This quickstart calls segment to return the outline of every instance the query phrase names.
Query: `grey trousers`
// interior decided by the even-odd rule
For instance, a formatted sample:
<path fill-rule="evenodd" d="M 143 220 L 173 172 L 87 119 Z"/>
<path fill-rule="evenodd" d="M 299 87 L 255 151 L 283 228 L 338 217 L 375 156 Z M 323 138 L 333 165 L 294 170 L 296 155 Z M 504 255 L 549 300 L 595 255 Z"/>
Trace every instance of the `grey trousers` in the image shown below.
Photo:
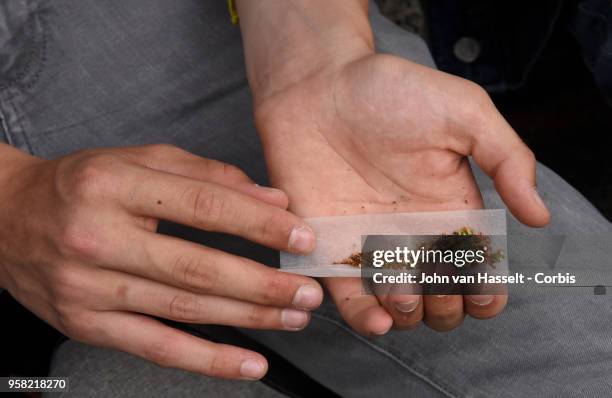
<path fill-rule="evenodd" d="M 198 154 L 238 165 L 260 184 L 267 183 L 262 153 L 251 116 L 251 104 L 245 75 L 239 30 L 229 23 L 224 0 L 9 0 L 0 2 L 0 95 L 1 139 L 35 155 L 51 159 L 87 147 L 172 143 Z M 330 301 L 313 315 L 311 325 L 302 332 L 243 331 L 291 361 L 300 369 L 338 394 L 354 397 L 376 396 L 445 397 L 500 396 L 612 396 L 612 342 L 609 331 L 612 319 L 611 296 L 576 295 L 528 290 L 511 293 L 507 309 L 495 319 L 486 321 L 467 320 L 459 329 L 443 335 L 423 327 L 406 332 L 395 331 L 373 341 L 356 335 L 342 320 Z M 275 396 L 280 395 L 261 383 L 222 381 L 157 367 L 133 357 L 68 341 L 55 354 L 51 375 L 71 377 L 71 396 L 158 396 Z M 610 234 L 612 227 L 578 192 L 542 164 L 538 170 L 539 189 L 553 213 L 551 226 L 532 234 L 564 234 L 569 233 Z M 422 40 L 393 26 L 374 11 L 371 15 L 379 50 L 394 53 L 427 65 L 433 64 Z M 477 179 L 488 208 L 504 208 L 489 179 L 476 169 Z M 169 231 L 206 244 L 216 244 L 209 235 L 169 226 Z M 261 261 L 273 263 L 277 254 L 269 251 L 248 251 L 241 245 L 235 252 L 246 251 Z M 528 229 L 509 218 L 509 233 L 526 233 Z"/>

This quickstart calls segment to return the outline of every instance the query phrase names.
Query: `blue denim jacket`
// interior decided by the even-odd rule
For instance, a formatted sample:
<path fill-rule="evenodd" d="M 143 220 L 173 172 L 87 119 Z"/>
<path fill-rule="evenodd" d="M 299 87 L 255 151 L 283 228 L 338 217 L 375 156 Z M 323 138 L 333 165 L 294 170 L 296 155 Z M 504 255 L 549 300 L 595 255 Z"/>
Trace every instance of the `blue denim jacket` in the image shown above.
<path fill-rule="evenodd" d="M 594 75 L 596 82 L 612 103 L 612 0 L 525 0 L 503 1 L 465 0 L 424 0 L 424 6 L 428 19 L 428 40 L 438 67 L 442 70 L 468 78 L 482 85 L 491 92 L 520 88 L 524 83 L 561 19 L 560 15 L 571 14 L 569 28 L 582 48 L 586 62 Z"/>

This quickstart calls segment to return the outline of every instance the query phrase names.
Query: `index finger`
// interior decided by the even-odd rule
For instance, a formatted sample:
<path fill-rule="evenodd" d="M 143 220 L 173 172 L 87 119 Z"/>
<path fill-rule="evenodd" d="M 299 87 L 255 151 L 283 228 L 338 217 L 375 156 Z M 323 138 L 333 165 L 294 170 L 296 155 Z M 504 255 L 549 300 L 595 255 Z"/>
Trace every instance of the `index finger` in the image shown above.
<path fill-rule="evenodd" d="M 120 201 L 130 212 L 136 215 L 171 221 L 209 231 L 226 233 L 238 236 L 278 250 L 302 253 L 307 253 L 314 249 L 315 243 L 314 233 L 304 221 L 287 211 L 221 185 L 154 170 L 134 165 L 135 171 L 129 175 L 130 180 L 121 188 Z"/>

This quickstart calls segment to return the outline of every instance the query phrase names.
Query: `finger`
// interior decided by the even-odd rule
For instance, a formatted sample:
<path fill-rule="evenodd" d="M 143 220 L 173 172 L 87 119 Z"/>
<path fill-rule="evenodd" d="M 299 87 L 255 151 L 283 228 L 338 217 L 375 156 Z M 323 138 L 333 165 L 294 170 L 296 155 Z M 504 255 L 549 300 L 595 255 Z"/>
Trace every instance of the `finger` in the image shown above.
<path fill-rule="evenodd" d="M 387 333 L 393 324 L 393 320 L 374 295 L 368 295 L 364 294 L 361 280 L 358 278 L 325 278 L 323 283 L 329 291 L 331 296 L 344 320 L 356 331 L 362 335 L 366 336 L 381 335 Z"/>
<path fill-rule="evenodd" d="M 197 294 L 134 276 L 106 271 L 97 277 L 101 287 L 97 292 L 103 296 L 97 309 L 108 310 L 120 310 L 139 313 L 186 323 L 223 325 L 256 329 L 273 329 L 294 331 L 303 329 L 308 323 L 310 319 L 309 312 L 299 310 L 265 306 L 223 297 Z"/>
<path fill-rule="evenodd" d="M 129 178 L 133 179 L 132 184 L 125 184 L 122 189 L 120 201 L 132 214 L 171 221 L 205 230 L 236 235 L 279 250 L 302 253 L 307 253 L 314 249 L 315 239 L 311 228 L 298 217 L 288 212 L 218 184 L 198 181 L 184 177 L 151 170 L 143 167 L 132 173 Z"/>
<path fill-rule="evenodd" d="M 288 197 L 282 190 L 257 185 L 251 178 L 238 167 L 219 161 L 198 156 L 175 146 L 163 144 L 134 147 L 119 149 L 137 163 L 156 170 L 183 176 L 202 181 L 214 183 L 231 188 L 277 207 L 286 209 L 288 205 Z"/>
<path fill-rule="evenodd" d="M 394 328 L 402 330 L 411 329 L 417 326 L 423 318 L 424 310 L 423 301 L 421 295 L 391 295 L 393 296 L 382 297 L 380 300 L 384 307 L 394 320 Z"/>
<path fill-rule="evenodd" d="M 425 309 L 424 322 L 432 329 L 442 332 L 449 331 L 457 327 L 462 323 L 464 318 L 463 303 L 463 296 L 459 295 L 423 295 Z"/>
<path fill-rule="evenodd" d="M 537 227 L 547 225 L 550 220 L 549 212 L 536 189 L 536 160 L 532 152 L 522 141 L 513 129 L 493 107 L 489 113 L 487 119 L 481 124 L 476 124 L 475 131 L 475 138 L 471 152 L 475 161 L 494 181 L 496 189 L 514 216 L 519 220 L 527 225 Z"/>
<path fill-rule="evenodd" d="M 99 331 L 89 343 L 116 349 L 135 355 L 164 367 L 176 368 L 213 377 L 232 379 L 256 380 L 264 376 L 267 371 L 267 362 L 264 357 L 257 353 L 233 346 L 213 343 L 169 327 L 156 320 L 141 315 L 118 312 L 98 312 L 98 327 Z"/>
<path fill-rule="evenodd" d="M 195 179 L 223 184 L 235 184 L 254 183 L 240 168 L 215 160 L 201 157 L 175 146 L 166 144 L 155 144 L 142 146 L 121 148 L 120 151 L 127 155 L 130 159 L 149 168 L 174 174 L 181 175 Z"/>
<path fill-rule="evenodd" d="M 420 287 L 416 286 L 400 285 L 396 285 L 391 287 L 387 295 L 383 296 L 379 296 L 379 300 L 387 311 L 392 317 L 394 321 L 394 328 L 404 330 L 416 327 L 422 320 L 424 312 L 423 300 L 420 293 Z"/>
<path fill-rule="evenodd" d="M 254 261 L 173 237 L 165 236 L 134 228 L 108 245 L 114 249 L 105 253 L 105 267 L 126 272 L 197 293 L 221 296 L 264 305 L 314 310 L 322 303 L 323 292 L 317 281 L 308 277 L 281 272 L 276 269 L 260 264 Z"/>
<path fill-rule="evenodd" d="M 475 319 L 488 319 L 496 316 L 503 311 L 508 300 L 508 296 L 504 294 L 500 295 L 468 295 L 464 296 L 464 306 L 465 312 Z"/>

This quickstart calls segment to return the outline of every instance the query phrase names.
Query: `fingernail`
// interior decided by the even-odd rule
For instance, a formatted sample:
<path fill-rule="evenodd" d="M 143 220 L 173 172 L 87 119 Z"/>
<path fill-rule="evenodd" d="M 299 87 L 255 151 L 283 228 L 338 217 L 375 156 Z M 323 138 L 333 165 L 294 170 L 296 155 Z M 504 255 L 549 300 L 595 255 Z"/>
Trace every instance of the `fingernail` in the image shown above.
<path fill-rule="evenodd" d="M 247 359 L 242 362 L 240 369 L 241 374 L 244 378 L 256 380 L 261 378 L 265 374 L 266 366 L 259 361 L 252 359 Z"/>
<path fill-rule="evenodd" d="M 413 301 L 408 300 L 406 301 L 393 303 L 397 311 L 404 313 L 409 313 L 414 311 L 417 307 L 419 303 L 420 298 L 419 296 L 415 296 L 415 298 L 411 300 Z"/>
<path fill-rule="evenodd" d="M 263 190 L 271 192 L 284 192 L 280 190 L 275 188 L 264 186 L 262 186 L 258 184 L 254 184 L 255 186 L 256 187 Z"/>
<path fill-rule="evenodd" d="M 298 226 L 293 229 L 290 235 L 288 246 L 291 251 L 301 252 L 305 253 L 309 252 L 314 249 L 315 243 L 315 239 L 314 234 L 310 227 L 306 226 Z"/>
<path fill-rule="evenodd" d="M 289 330 L 301 330 L 308 324 L 309 316 L 308 312 L 291 309 L 284 309 L 281 313 L 281 322 L 284 327 Z"/>
<path fill-rule="evenodd" d="M 534 186 L 533 191 L 533 195 L 534 199 L 541 207 L 546 208 L 548 208 L 547 207 L 539 194 L 536 188 Z"/>
<path fill-rule="evenodd" d="M 293 304 L 296 308 L 308 310 L 317 308 L 320 304 L 322 300 L 322 293 L 320 289 L 312 285 L 304 285 L 299 288 L 296 293 L 293 300 Z"/>
<path fill-rule="evenodd" d="M 494 298 L 492 295 L 471 295 L 469 296 L 468 297 L 468 301 L 469 300 L 476 305 L 480 306 L 484 306 L 488 305 L 493 302 Z"/>
<path fill-rule="evenodd" d="M 384 329 L 386 330 L 378 331 L 373 331 L 372 334 L 376 336 L 380 336 L 384 335 L 388 333 L 390 329 Z"/>

